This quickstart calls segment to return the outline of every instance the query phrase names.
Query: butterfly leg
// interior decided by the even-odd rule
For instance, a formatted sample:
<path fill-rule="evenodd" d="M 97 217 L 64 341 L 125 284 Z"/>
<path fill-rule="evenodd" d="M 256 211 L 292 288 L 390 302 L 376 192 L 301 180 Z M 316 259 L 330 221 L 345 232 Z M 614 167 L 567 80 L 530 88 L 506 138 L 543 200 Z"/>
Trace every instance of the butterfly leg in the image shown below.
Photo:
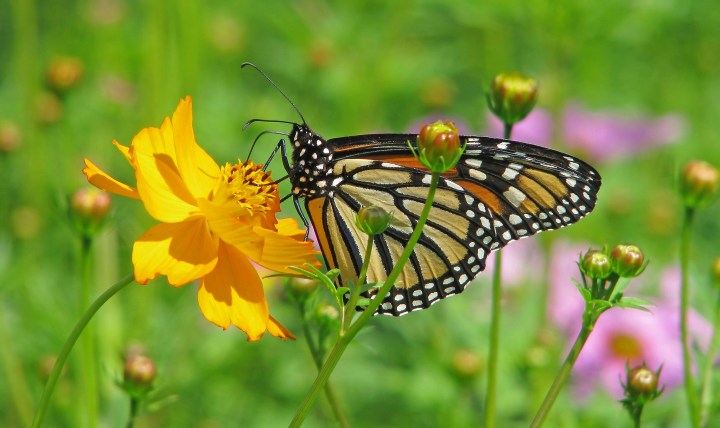
<path fill-rule="evenodd" d="M 309 223 L 305 214 L 301 208 L 299 201 L 299 197 L 295 195 L 293 195 L 293 202 L 296 209 L 306 229 L 306 235 L 305 233 L 304 241 L 308 241 L 310 231 L 310 227 Z"/>
<path fill-rule="evenodd" d="M 262 170 L 265 172 L 270 163 L 274 158 L 278 151 L 280 151 L 283 165 L 287 172 L 291 170 L 287 156 L 285 140 L 281 139 L 275 147 L 270 155 L 268 159 L 263 166 Z"/>

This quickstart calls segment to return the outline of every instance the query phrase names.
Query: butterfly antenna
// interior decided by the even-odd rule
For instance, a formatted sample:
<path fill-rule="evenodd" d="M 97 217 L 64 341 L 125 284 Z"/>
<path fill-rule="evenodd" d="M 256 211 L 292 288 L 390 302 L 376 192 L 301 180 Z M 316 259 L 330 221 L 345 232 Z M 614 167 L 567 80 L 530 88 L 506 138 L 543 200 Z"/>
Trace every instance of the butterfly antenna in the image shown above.
<path fill-rule="evenodd" d="M 244 124 L 241 131 L 245 131 L 251 124 L 258 122 L 269 123 L 277 123 L 294 124 L 294 122 L 286 121 L 282 120 L 262 119 L 251 119 Z"/>
<path fill-rule="evenodd" d="M 265 130 L 265 131 L 260 132 L 254 140 L 252 144 L 249 152 L 246 159 L 245 163 L 247 163 L 256 144 L 260 137 L 267 134 L 280 135 L 288 137 L 290 135 L 289 134 L 281 132 L 282 131 Z M 274 156 L 275 152 L 273 152 L 273 154 L 269 160 L 268 161 Z"/>
<path fill-rule="evenodd" d="M 262 75 L 290 104 L 299 115 L 303 123 L 303 125 L 307 125 L 306 121 L 305 121 L 304 117 L 298 108 L 292 101 L 280 88 L 275 82 L 271 80 L 269 76 L 257 66 L 255 64 L 248 62 L 244 62 L 241 66 L 241 68 L 248 66 L 252 67 Z"/>

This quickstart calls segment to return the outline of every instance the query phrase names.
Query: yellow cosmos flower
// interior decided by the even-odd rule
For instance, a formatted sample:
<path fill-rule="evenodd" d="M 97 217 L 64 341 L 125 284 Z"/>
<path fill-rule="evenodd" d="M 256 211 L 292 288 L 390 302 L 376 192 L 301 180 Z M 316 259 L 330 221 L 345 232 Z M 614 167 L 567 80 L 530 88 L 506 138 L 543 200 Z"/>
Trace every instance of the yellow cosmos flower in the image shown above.
<path fill-rule="evenodd" d="M 275 219 L 280 207 L 277 187 L 259 165 L 251 163 L 219 166 L 195 141 L 192 125 L 192 100 L 188 97 L 181 101 L 171 119 L 167 117 L 159 128 L 145 128 L 136 135 L 129 147 L 113 142 L 134 169 L 138 186 L 132 187 L 113 178 L 86 158 L 84 172 L 90 183 L 103 190 L 123 196 L 141 200 L 149 214 L 161 223 L 151 228 L 134 243 L 132 255 L 136 282 L 143 284 L 163 274 L 172 286 L 180 286 L 199 279 L 198 303 L 203 314 L 208 320 L 226 330 L 231 324 L 246 332 L 250 341 L 258 340 L 266 331 L 280 338 L 293 338 L 292 334 L 270 315 L 261 280 L 252 262 L 271 270 L 291 273 L 287 266 L 299 266 L 307 262 L 317 263 L 312 243 L 303 241 L 304 233 L 293 219 Z"/>

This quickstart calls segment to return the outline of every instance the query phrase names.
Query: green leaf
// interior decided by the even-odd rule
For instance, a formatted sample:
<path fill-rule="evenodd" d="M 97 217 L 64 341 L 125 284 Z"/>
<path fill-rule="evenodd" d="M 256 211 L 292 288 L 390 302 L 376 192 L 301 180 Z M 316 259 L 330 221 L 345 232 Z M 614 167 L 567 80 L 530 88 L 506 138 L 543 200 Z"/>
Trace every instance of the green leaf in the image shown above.
<path fill-rule="evenodd" d="M 366 298 L 362 298 L 358 300 L 357 305 L 358 306 L 362 307 L 366 307 L 370 304 L 371 300 L 372 299 Z"/>
<path fill-rule="evenodd" d="M 647 306 L 653 306 L 651 303 L 643 299 L 638 298 L 634 297 L 623 297 L 620 301 L 615 304 L 616 307 L 629 308 L 637 309 L 642 310 L 648 312 L 652 312 Z"/>

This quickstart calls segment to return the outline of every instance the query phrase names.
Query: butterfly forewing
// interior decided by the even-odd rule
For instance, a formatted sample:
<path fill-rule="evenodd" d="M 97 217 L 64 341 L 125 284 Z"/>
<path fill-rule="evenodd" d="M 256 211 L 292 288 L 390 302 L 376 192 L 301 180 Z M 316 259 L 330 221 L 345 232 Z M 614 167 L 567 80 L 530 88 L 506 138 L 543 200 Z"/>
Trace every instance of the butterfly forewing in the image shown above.
<path fill-rule="evenodd" d="M 443 298 L 461 292 L 485 266 L 485 260 L 489 253 L 511 241 L 545 230 L 555 229 L 574 223 L 594 208 L 601 178 L 592 167 L 573 157 L 548 149 L 521 143 L 481 137 L 462 137 L 467 146 L 465 153 L 455 168 L 443 174 L 423 233 L 402 273 L 376 313 L 398 315 L 428 307 Z M 377 205 L 394 214 L 391 224 L 385 233 L 375 237 L 367 280 L 371 283 L 383 281 L 396 264 L 415 225 L 427 197 L 431 175 L 417 162 L 408 148 L 408 141 L 415 141 L 416 135 L 386 134 L 347 137 L 325 141 L 305 128 L 306 134 L 293 132 L 296 155 L 303 148 L 328 155 L 294 159 L 303 166 L 291 173 L 295 196 L 306 196 L 306 205 L 328 267 L 340 269 L 342 278 L 356 280 L 359 273 L 368 239 L 355 225 L 356 214 L 362 206 Z"/>

